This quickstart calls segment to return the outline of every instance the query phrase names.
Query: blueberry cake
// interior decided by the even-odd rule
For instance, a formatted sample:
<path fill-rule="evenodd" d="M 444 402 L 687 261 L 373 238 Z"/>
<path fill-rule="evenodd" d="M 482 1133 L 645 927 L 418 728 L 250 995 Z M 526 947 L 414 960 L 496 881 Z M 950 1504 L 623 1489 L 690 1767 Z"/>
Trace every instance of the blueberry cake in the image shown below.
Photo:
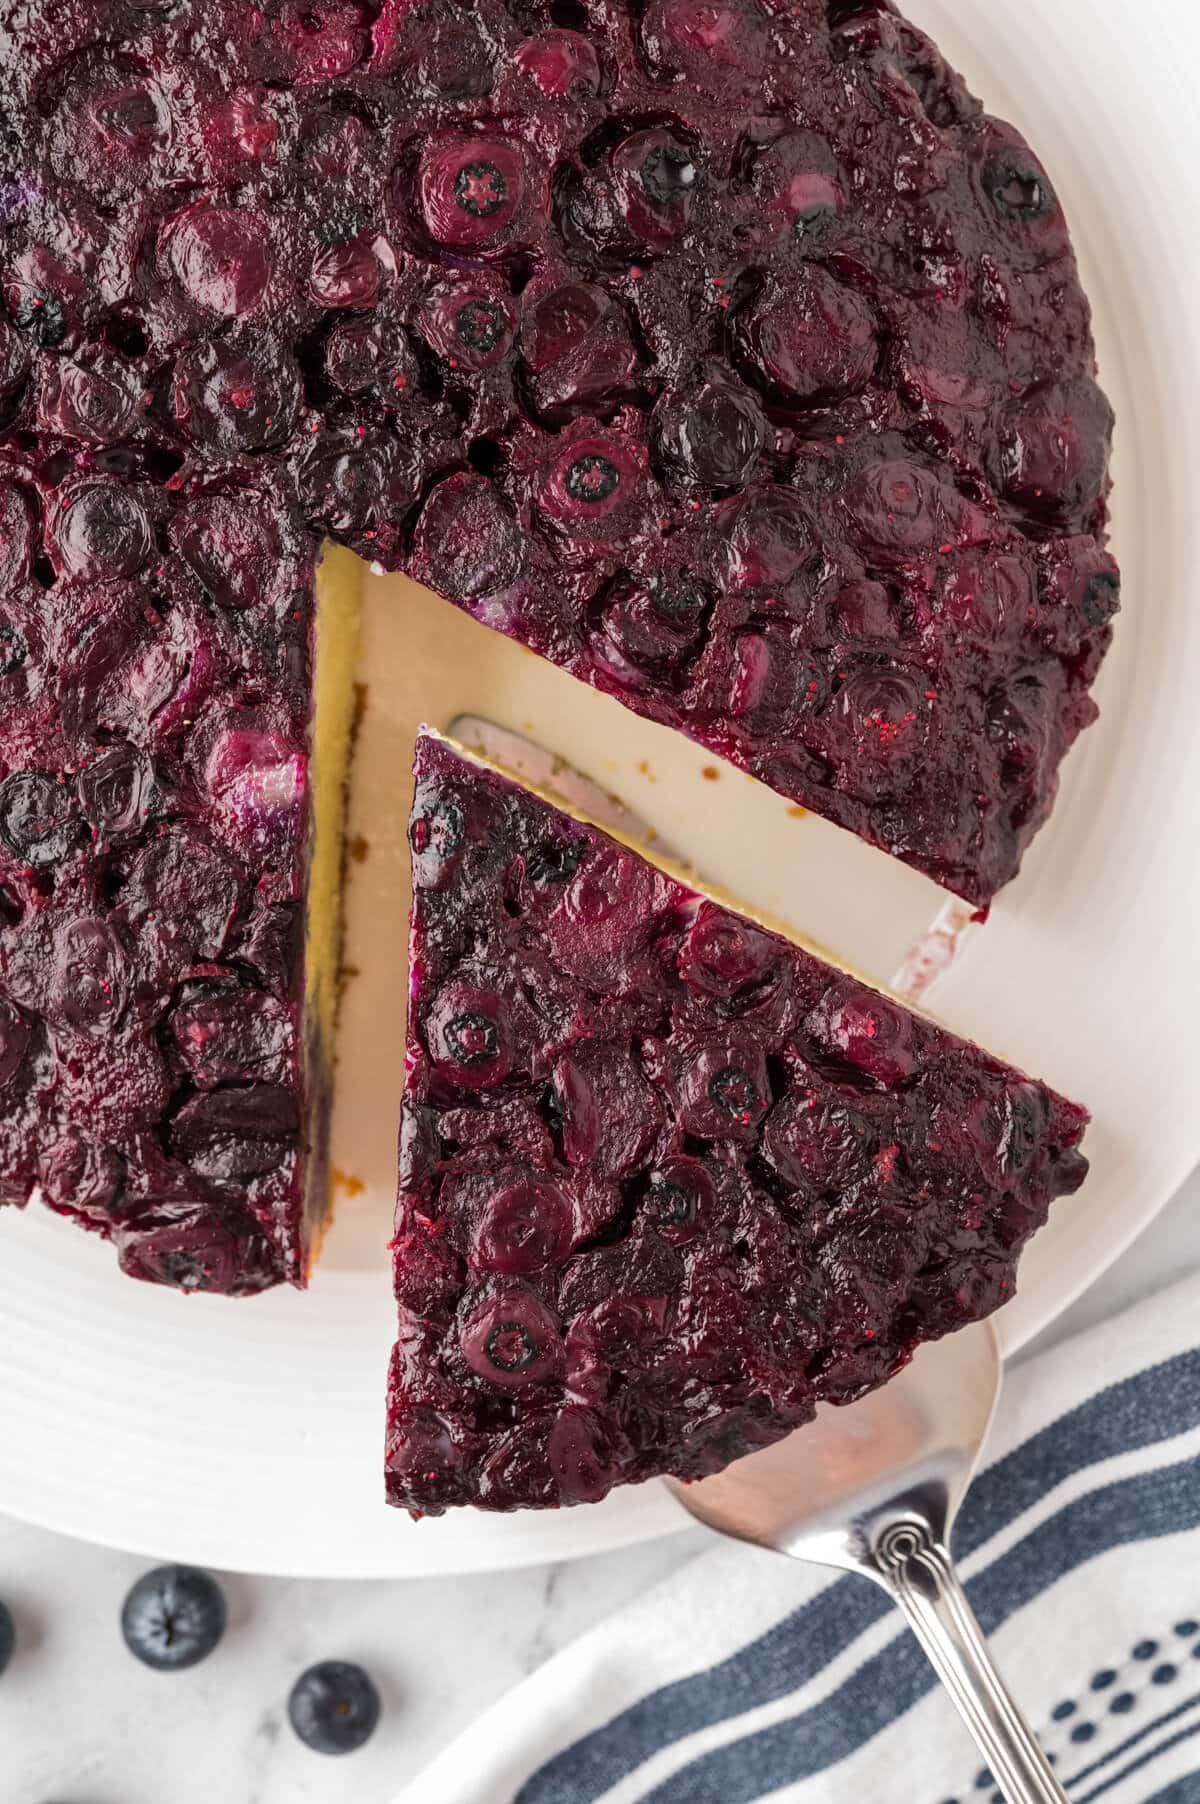
<path fill-rule="evenodd" d="M 1055 190 L 1020 136 L 982 111 L 930 43 L 881 0 L 312 0 L 23 0 L 0 14 L 0 1202 L 33 1194 L 114 1240 L 127 1271 L 193 1289 L 249 1291 L 304 1277 L 325 1210 L 321 1146 L 337 893 L 337 806 L 348 727 L 353 575 L 323 590 L 313 573 L 326 540 L 396 570 L 983 905 L 1006 880 L 1051 806 L 1061 754 L 1096 711 L 1089 695 L 1120 593 L 1104 540 L 1110 411 L 1094 382 L 1089 317 Z"/>
<path fill-rule="evenodd" d="M 1083 1182 L 1083 1110 L 645 860 L 634 850 L 429 735 L 419 741 L 411 832 L 414 884 L 409 1032 L 394 1265 L 401 1324 L 389 1385 L 388 1498 L 418 1515 L 465 1503 L 500 1510 L 595 1501 L 615 1485 L 666 1473 L 697 1478 L 805 1423 L 819 1401 L 847 1402 L 887 1380 L 921 1343 L 984 1317 L 1013 1295 L 1018 1255 L 1054 1200 Z"/>

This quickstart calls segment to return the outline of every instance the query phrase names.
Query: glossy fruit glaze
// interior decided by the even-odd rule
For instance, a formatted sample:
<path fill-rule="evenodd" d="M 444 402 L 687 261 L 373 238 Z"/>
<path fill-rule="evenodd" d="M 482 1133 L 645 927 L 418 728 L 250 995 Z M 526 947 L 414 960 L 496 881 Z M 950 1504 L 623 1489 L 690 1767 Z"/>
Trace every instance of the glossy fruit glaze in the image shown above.
<path fill-rule="evenodd" d="M 1095 712 L 1088 695 L 1118 602 L 1117 570 L 1103 548 L 1109 409 L 1093 382 L 1088 316 L 1054 189 L 1017 134 L 984 114 L 926 40 L 878 0 L 512 0 L 252 4 L 226 0 L 25 0 L 0 17 L 0 1199 L 21 1203 L 38 1180 L 48 1201 L 116 1239 L 128 1271 L 194 1288 L 251 1290 L 303 1272 L 299 1007 L 313 558 L 324 535 L 417 576 L 474 614 L 982 903 L 1008 878 L 1052 802 L 1060 754 Z"/>
<path fill-rule="evenodd" d="M 629 850 L 436 740 L 421 738 L 411 832 L 414 878 L 412 987 L 394 1269 L 401 1324 L 390 1380 L 387 1480 L 390 1501 L 422 1514 L 467 1502 L 496 1510 L 597 1501 L 615 1485 L 665 1473 L 698 1477 L 806 1422 L 819 1401 L 847 1402 L 892 1376 L 919 1343 L 984 1317 L 1013 1295 L 1018 1256 L 1053 1200 L 1083 1182 L 1085 1111 L 808 953 L 694 892 Z"/>

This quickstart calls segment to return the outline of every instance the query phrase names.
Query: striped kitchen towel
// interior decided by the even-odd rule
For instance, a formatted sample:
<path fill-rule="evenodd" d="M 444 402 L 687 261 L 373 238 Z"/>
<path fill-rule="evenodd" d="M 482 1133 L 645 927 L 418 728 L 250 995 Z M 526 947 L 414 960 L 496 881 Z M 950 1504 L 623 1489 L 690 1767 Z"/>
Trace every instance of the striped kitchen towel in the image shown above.
<path fill-rule="evenodd" d="M 737 1804 L 768 1798 L 795 1804 L 1003 1804 L 919 1650 L 882 1592 L 861 1577 L 834 1576 L 746 1547 L 719 1544 L 558 1656 L 483 1717 L 397 1800 L 397 1804 Z M 960 1515 L 954 1542 L 972 1601 L 1010 1684 L 1029 1714 L 1074 1804 L 1200 1804 L 1200 1275 L 1012 1372 L 986 1459 Z"/>

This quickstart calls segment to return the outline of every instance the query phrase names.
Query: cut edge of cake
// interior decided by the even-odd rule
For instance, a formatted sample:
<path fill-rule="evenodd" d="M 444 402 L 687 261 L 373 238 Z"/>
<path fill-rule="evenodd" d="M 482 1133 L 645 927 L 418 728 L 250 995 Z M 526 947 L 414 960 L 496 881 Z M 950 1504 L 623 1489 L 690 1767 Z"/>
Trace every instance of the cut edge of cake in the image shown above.
<path fill-rule="evenodd" d="M 948 1032 L 954 1032 L 921 1003 L 904 996 L 796 926 L 793 921 L 761 908 L 707 877 L 684 858 L 664 852 L 649 834 L 639 837 L 590 811 L 551 783 L 519 772 L 455 736 L 423 723 L 419 730 L 414 753 L 415 760 L 423 739 L 445 746 L 460 759 L 500 778 L 538 798 L 561 814 L 632 852 L 667 878 L 694 891 L 701 899 L 736 915 L 869 988 L 909 1012 Z M 410 923 L 410 971 L 412 958 Z"/>

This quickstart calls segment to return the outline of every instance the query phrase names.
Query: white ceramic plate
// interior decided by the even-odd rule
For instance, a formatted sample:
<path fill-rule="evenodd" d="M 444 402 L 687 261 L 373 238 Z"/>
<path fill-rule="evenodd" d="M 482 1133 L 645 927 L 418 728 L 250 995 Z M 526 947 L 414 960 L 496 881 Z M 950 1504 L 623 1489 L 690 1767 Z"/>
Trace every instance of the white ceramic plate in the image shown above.
<path fill-rule="evenodd" d="M 413 728 L 475 710 L 536 736 L 621 793 L 713 878 L 884 978 L 939 907 L 931 886 L 726 769 L 706 778 L 714 761 L 393 579 L 372 581 L 364 668 L 371 687 L 351 825 L 367 842 L 350 891 L 350 962 L 334 1151 L 351 1184 L 312 1291 L 245 1302 L 184 1298 L 120 1279 L 111 1253 L 38 1209 L 0 1218 L 0 1509 L 78 1537 L 217 1566 L 313 1576 L 377 1576 L 475 1570 L 596 1552 L 674 1529 L 681 1519 L 659 1486 L 625 1489 L 597 1508 L 499 1518 L 464 1512 L 416 1526 L 379 1502 L 383 1383 L 393 1324 L 384 1255 L 393 1183 L 407 897 L 404 842 Z M 1022 0 L 911 0 L 909 14 L 929 28 L 995 111 L 1019 121 L 1048 163 L 1068 205 L 1097 316 L 1103 377 L 1118 410 L 1117 547 L 1124 562 L 1126 611 L 1099 691 L 1105 718 L 1071 757 L 1057 814 L 987 928 L 937 990 L 938 1013 L 1092 1106 L 1092 1177 L 1029 1251 L 1019 1299 L 1000 1318 L 1008 1346 L 1018 1346 L 1092 1281 L 1166 1200 L 1200 1156 L 1196 1011 L 1200 1001 L 1195 905 L 1200 866 L 1200 633 L 1192 523 L 1200 480 L 1195 316 L 1200 284 L 1200 133 L 1192 88 L 1200 35 L 1187 0 Z"/>

